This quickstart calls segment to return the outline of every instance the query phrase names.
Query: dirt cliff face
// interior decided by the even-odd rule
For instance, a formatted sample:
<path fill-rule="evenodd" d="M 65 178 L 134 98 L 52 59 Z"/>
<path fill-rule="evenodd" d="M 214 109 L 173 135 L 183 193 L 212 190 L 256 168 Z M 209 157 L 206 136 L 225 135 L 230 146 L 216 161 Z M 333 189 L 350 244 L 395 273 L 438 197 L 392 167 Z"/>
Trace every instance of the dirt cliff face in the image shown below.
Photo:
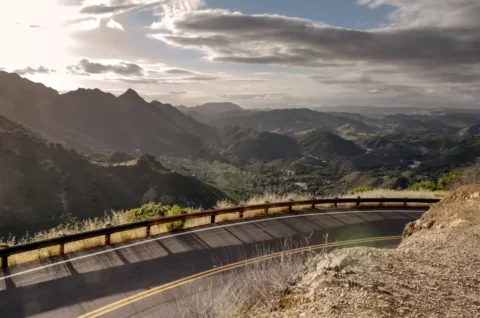
<path fill-rule="evenodd" d="M 419 220 L 408 225 L 401 245 L 396 249 L 354 248 L 337 250 L 332 253 L 319 255 L 308 261 L 306 270 L 294 285 L 286 287 L 278 296 L 278 305 L 275 310 L 268 312 L 257 312 L 252 316 L 265 317 L 480 317 L 480 184 L 460 188 L 450 196 L 434 206 Z"/>
<path fill-rule="evenodd" d="M 469 185 L 460 188 L 449 197 L 436 204 L 417 221 L 409 223 L 406 227 L 403 234 L 404 238 L 407 238 L 415 233 L 425 229 L 436 228 L 442 228 L 455 226 L 461 223 L 465 223 L 476 224 L 480 223 L 480 185 Z"/>

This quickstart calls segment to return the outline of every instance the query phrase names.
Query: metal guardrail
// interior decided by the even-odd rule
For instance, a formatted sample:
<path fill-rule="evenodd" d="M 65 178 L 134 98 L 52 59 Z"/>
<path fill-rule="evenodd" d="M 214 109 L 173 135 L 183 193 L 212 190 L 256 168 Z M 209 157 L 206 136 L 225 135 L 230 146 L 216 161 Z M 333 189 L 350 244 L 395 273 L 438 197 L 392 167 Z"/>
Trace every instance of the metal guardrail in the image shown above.
<path fill-rule="evenodd" d="M 112 226 L 100 229 L 89 231 L 38 241 L 13 246 L 0 249 L 0 258 L 2 262 L 2 268 L 8 267 L 8 257 L 13 255 L 27 252 L 49 247 L 56 246 L 60 246 L 60 255 L 64 255 L 64 248 L 65 244 L 73 242 L 97 237 L 104 236 L 106 245 L 110 245 L 110 236 L 115 233 L 142 228 L 146 228 L 146 235 L 149 236 L 151 227 L 157 225 L 166 224 L 178 221 L 185 221 L 191 219 L 206 217 L 210 216 L 210 222 L 215 223 L 217 215 L 235 213 L 239 213 L 239 218 L 243 219 L 243 213 L 247 211 L 258 210 L 265 210 L 265 214 L 268 214 L 268 209 L 277 208 L 288 207 L 291 213 L 293 206 L 311 205 L 312 208 L 320 204 L 333 204 L 336 208 L 338 204 L 353 203 L 358 207 L 363 203 L 403 203 L 405 207 L 409 203 L 421 203 L 430 204 L 439 202 L 440 199 L 391 198 L 359 198 L 343 198 L 317 199 L 271 203 L 267 202 L 263 204 L 240 206 L 230 208 L 214 210 L 209 210 L 175 216 L 165 217 L 136 222 L 117 226 Z"/>

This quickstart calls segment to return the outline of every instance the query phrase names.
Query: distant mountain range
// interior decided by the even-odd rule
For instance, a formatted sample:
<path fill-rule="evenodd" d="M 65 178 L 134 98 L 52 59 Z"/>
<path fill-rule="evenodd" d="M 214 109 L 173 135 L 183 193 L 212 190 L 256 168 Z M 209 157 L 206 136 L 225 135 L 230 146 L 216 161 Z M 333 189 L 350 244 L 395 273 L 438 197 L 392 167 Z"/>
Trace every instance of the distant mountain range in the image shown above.
<path fill-rule="evenodd" d="M 355 114 L 352 109 L 343 107 L 321 111 L 305 109 L 246 110 L 233 103 L 209 103 L 194 107 L 174 106 L 157 101 L 147 102 L 132 89 L 118 96 L 95 89 L 80 89 L 63 94 L 14 74 L 0 71 L 0 237 L 8 232 L 19 234 L 55 226 L 71 217 L 81 218 L 96 217 L 111 209 L 129 209 L 150 201 L 195 206 L 211 207 L 217 200 L 227 197 L 223 192 L 198 180 L 190 174 L 182 175 L 164 167 L 156 158 L 161 157 L 169 163 L 178 159 L 180 171 L 192 171 L 206 182 L 213 180 L 223 185 L 244 175 L 252 177 L 237 190 L 254 189 L 258 192 L 268 186 L 294 191 L 298 182 L 319 189 L 332 191 L 362 184 L 404 188 L 416 179 L 416 173 L 433 178 L 440 173 L 480 161 L 480 112 L 473 110 L 402 108 L 383 109 L 363 107 Z M 225 170 L 225 175 L 204 170 L 209 166 Z M 182 167 L 185 162 L 196 162 L 200 167 Z"/>

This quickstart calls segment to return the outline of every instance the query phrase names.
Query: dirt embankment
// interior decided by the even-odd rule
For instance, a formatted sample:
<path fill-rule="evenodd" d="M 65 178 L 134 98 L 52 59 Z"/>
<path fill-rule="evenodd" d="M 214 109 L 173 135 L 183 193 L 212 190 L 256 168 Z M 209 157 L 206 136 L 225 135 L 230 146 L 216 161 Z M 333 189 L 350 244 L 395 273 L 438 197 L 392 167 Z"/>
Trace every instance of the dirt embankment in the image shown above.
<path fill-rule="evenodd" d="M 260 317 L 456 317 L 480 317 L 480 185 L 462 187 L 449 197 L 434 206 L 420 219 L 406 226 L 403 241 L 397 249 L 391 250 L 368 248 L 355 248 L 338 250 L 326 255 L 320 255 L 309 261 L 305 274 L 281 296 L 278 297 L 278 307 L 272 312 L 255 312 L 253 316 Z"/>

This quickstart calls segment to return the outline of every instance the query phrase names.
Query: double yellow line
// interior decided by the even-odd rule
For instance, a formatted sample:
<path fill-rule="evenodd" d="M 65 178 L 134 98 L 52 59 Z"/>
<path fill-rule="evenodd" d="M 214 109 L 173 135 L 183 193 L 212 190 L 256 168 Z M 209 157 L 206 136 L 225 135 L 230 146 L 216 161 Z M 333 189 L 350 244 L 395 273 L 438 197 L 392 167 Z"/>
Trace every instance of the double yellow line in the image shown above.
<path fill-rule="evenodd" d="M 316 250 L 321 248 L 336 247 L 340 246 L 365 243 L 382 241 L 397 240 L 401 239 L 401 236 L 388 236 L 386 237 L 382 237 L 352 240 L 346 241 L 327 243 L 299 248 L 270 254 L 250 259 L 237 262 L 227 265 L 213 268 L 209 270 L 199 273 L 141 292 L 105 306 L 93 311 L 80 316 L 77 318 L 89 318 L 98 317 L 106 314 L 133 303 L 182 285 L 210 276 L 223 272 L 254 263 L 282 256 L 287 255 L 305 252 L 311 250 Z"/>

